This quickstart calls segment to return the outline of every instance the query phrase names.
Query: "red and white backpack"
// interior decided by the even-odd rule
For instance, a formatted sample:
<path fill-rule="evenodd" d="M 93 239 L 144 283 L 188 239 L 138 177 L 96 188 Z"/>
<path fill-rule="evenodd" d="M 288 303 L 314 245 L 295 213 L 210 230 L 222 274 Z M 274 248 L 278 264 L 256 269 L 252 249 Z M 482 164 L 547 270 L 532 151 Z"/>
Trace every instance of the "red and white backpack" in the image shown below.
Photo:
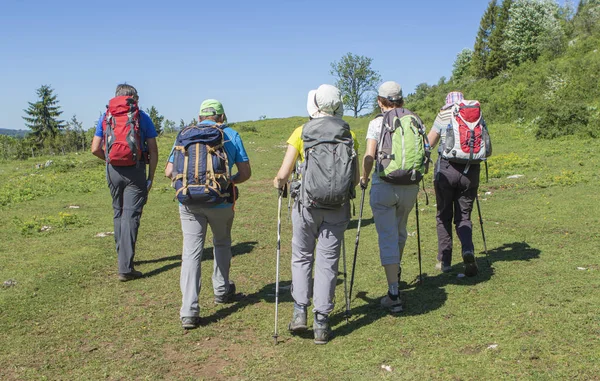
<path fill-rule="evenodd" d="M 473 163 L 479 163 L 486 160 L 492 153 L 492 149 L 490 137 L 485 123 L 482 118 L 480 103 L 474 100 L 464 100 L 452 106 L 452 112 L 451 123 L 449 124 L 445 133 L 445 141 L 441 152 L 441 156 L 449 161 L 466 164 L 465 173 L 468 169 L 468 166 Z"/>

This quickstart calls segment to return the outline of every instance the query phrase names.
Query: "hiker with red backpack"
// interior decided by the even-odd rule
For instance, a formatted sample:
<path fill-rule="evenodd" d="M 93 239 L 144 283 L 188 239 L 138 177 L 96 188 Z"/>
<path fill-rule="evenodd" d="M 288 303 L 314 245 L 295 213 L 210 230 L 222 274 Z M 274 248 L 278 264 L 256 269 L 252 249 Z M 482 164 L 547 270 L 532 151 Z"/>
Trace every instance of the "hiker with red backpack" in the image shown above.
<path fill-rule="evenodd" d="M 249 159 L 240 136 L 237 132 L 228 126 L 224 109 L 221 103 L 214 99 L 206 99 L 200 106 L 198 124 L 185 127 L 181 130 L 176 139 L 165 169 L 165 175 L 171 179 L 179 205 L 180 222 L 183 235 L 183 247 L 180 280 L 180 287 L 182 295 L 182 305 L 180 311 L 180 319 L 183 329 L 193 329 L 200 325 L 198 298 L 201 286 L 201 263 L 207 229 L 210 225 L 213 237 L 213 250 L 214 256 L 212 280 L 215 304 L 232 303 L 236 295 L 236 288 L 234 282 L 230 280 L 231 250 L 231 233 L 235 214 L 234 205 L 238 195 L 236 185 L 244 182 L 250 178 L 251 170 Z M 233 165 L 238 173 L 232 174 Z"/>
<path fill-rule="evenodd" d="M 330 337 L 329 315 L 333 310 L 338 267 L 345 231 L 350 219 L 350 202 L 359 179 L 356 150 L 357 146 L 355 136 L 343 118 L 343 104 L 339 89 L 331 85 L 321 85 L 318 89 L 309 91 L 307 109 L 311 120 L 295 129 L 287 141 L 287 150 L 281 166 L 273 182 L 275 188 L 282 191 L 286 185 L 298 158 L 301 162 L 298 171 L 301 179 L 291 185 L 290 193 L 294 198 L 292 214 L 292 296 L 294 300 L 294 310 L 288 328 L 292 333 L 308 330 L 307 311 L 312 295 L 314 306 L 313 334 L 315 344 L 326 344 Z"/>
<path fill-rule="evenodd" d="M 452 222 L 454 221 L 457 235 L 461 243 L 462 258 L 465 266 L 465 275 L 471 277 L 477 275 L 478 271 L 473 244 L 471 214 L 478 190 L 480 173 L 480 165 L 491 153 L 491 144 L 486 124 L 482 116 L 479 102 L 465 100 L 461 92 L 455 91 L 447 94 L 445 105 L 440 110 L 428 135 L 432 147 L 440 143 L 438 151 L 439 157 L 435 167 L 434 180 L 437 208 L 436 220 L 437 224 L 438 249 L 436 269 L 445 272 L 451 272 L 452 254 Z"/>
<path fill-rule="evenodd" d="M 152 186 L 158 158 L 158 150 L 156 140 L 157 132 L 149 116 L 139 109 L 137 89 L 127 84 L 119 84 L 116 89 L 115 97 L 110 100 L 105 114 L 99 119 L 91 147 L 92 153 L 99 158 L 106 161 L 106 176 L 113 203 L 114 221 L 114 234 L 118 256 L 119 281 L 127 281 L 139 278 L 144 274 L 134 269 L 135 248 L 143 207 L 147 201 L 148 193 Z M 145 164 L 150 164 L 147 173 Z"/>
<path fill-rule="evenodd" d="M 418 183 L 426 171 L 429 159 L 425 128 L 420 118 L 412 112 L 404 108 L 404 102 L 401 85 L 393 81 L 383 82 L 378 91 L 377 101 L 382 113 L 369 123 L 365 155 L 363 159 L 361 185 L 363 189 L 367 188 L 371 171 L 373 169 L 372 183 L 370 195 L 370 202 L 378 238 L 380 260 L 385 272 L 388 286 L 387 294 L 380 301 L 381 306 L 395 313 L 403 311 L 403 303 L 399 291 L 399 283 L 401 275 L 401 260 L 408 234 L 407 229 L 408 217 L 416 202 L 419 189 Z"/>

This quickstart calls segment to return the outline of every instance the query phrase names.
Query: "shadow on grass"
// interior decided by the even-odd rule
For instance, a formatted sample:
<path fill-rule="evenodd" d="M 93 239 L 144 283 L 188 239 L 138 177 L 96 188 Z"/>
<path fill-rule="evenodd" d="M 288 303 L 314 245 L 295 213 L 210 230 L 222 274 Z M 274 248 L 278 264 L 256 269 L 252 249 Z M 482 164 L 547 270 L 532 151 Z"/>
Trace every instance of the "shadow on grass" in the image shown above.
<path fill-rule="evenodd" d="M 356 230 L 358 226 L 358 218 L 354 219 L 352 219 L 349 223 L 346 230 Z M 361 229 L 374 223 L 374 221 L 373 217 L 369 218 L 363 218 L 361 222 Z"/>
<path fill-rule="evenodd" d="M 211 315 L 205 317 L 201 317 L 201 325 L 206 325 L 214 323 L 250 305 L 256 304 L 262 301 L 274 303 L 275 299 L 275 283 L 268 284 L 258 291 L 249 295 L 237 294 L 233 303 L 229 304 L 225 307 L 218 310 Z M 279 302 L 288 302 L 292 300 L 290 291 L 291 281 L 279 281 L 280 292 L 279 293 Z M 286 327 L 282 327 L 279 329 L 287 329 Z"/>
<path fill-rule="evenodd" d="M 527 261 L 539 258 L 541 251 L 524 242 L 512 242 L 488 251 L 488 257 L 482 256 L 476 258 L 479 270 L 478 275 L 474 277 L 459 277 L 458 274 L 462 273 L 464 269 L 462 262 L 455 264 L 449 273 L 437 273 L 433 277 L 423 272 L 423 284 L 417 284 L 416 279 L 409 285 L 404 282 L 400 284 L 405 303 L 403 312 L 396 315 L 399 317 L 425 314 L 443 306 L 447 299 L 447 294 L 444 288 L 447 284 L 469 286 L 489 281 L 494 275 L 494 269 L 490 264 L 499 261 Z M 368 297 L 366 292 L 358 292 L 355 297 L 367 303 L 351 309 L 349 324 L 345 324 L 345 312 L 339 313 L 331 317 L 331 323 L 332 327 L 339 326 L 334 330 L 332 341 L 336 337 L 344 336 L 389 314 L 387 310 L 380 307 L 380 300 L 385 294 L 374 297 Z"/>
<path fill-rule="evenodd" d="M 174 268 L 180 267 L 181 263 L 181 255 L 171 256 L 150 260 L 138 261 L 134 262 L 135 265 L 155 263 L 171 261 L 176 261 L 163 266 L 145 273 L 143 277 L 146 278 L 168 271 Z M 256 241 L 248 241 L 246 242 L 241 242 L 234 245 L 231 247 L 233 257 L 245 254 L 251 253 L 258 242 Z M 214 251 L 212 247 L 204 248 L 202 259 L 203 262 L 207 260 L 214 260 Z"/>

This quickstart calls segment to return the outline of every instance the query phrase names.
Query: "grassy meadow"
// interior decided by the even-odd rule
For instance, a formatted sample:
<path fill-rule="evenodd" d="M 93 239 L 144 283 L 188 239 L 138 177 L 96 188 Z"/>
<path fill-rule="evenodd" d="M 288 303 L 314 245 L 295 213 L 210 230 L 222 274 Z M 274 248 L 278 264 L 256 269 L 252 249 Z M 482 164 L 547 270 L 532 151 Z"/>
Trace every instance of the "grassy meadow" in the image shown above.
<path fill-rule="evenodd" d="M 112 210 L 102 162 L 88 153 L 0 162 L 0 308 L 0 380 L 35 379 L 318 379 L 453 379 L 600 379 L 600 260 L 598 254 L 600 141 L 570 137 L 538 142 L 531 127 L 514 125 L 490 125 L 495 154 L 489 161 L 489 183 L 483 177 L 479 193 L 489 256 L 484 255 L 480 227 L 474 212 L 474 237 L 480 274 L 473 278 L 461 278 L 462 264 L 456 261 L 451 274 L 436 273 L 435 199 L 430 174 L 425 185 L 430 204 L 421 190 L 419 199 L 424 284 L 414 284 L 418 273 L 416 224 L 413 211 L 403 263 L 402 292 L 406 301 L 405 312 L 393 316 L 379 307 L 379 300 L 387 291 L 384 272 L 378 261 L 377 237 L 368 200 L 365 204 L 350 321 L 345 322 L 343 276 L 339 277 L 336 308 L 332 316 L 333 339 L 325 346 L 313 345 L 312 331 L 300 336 L 289 335 L 286 328 L 293 308 L 289 291 L 291 226 L 286 205 L 283 209 L 279 345 L 272 344 L 277 223 L 277 193 L 271 183 L 284 155 L 286 139 L 304 118 L 236 123 L 251 160 L 253 178 L 241 185 L 233 236 L 232 277 L 241 295 L 234 304 L 215 306 L 211 286 L 212 244 L 206 244 L 202 271 L 203 285 L 200 299 L 202 327 L 184 332 L 179 323 L 181 235 L 178 210 L 169 181 L 161 175 L 174 135 L 159 137 L 160 161 L 156 179 L 143 215 L 137 247 L 136 266 L 146 277 L 126 283 L 117 282 L 117 264 L 113 236 L 97 237 L 98 233 L 113 231 Z M 348 268 L 352 259 L 360 199 L 355 200 L 356 213 L 346 234 Z M 348 120 L 360 139 L 362 156 L 368 119 Z M 34 167 L 53 159 L 47 169 Z"/>

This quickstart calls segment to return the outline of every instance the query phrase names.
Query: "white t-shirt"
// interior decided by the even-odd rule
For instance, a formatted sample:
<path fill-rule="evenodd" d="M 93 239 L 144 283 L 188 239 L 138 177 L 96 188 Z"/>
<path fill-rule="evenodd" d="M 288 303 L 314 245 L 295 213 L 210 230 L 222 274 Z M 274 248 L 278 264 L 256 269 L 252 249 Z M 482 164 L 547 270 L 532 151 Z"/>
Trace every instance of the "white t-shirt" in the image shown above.
<path fill-rule="evenodd" d="M 366 137 L 367 141 L 369 139 L 375 140 L 379 144 L 380 137 L 383 120 L 383 116 L 379 116 L 374 119 L 370 121 Z M 377 184 L 383 182 L 380 178 L 376 172 L 375 163 L 373 167 L 372 178 L 372 184 Z"/>

